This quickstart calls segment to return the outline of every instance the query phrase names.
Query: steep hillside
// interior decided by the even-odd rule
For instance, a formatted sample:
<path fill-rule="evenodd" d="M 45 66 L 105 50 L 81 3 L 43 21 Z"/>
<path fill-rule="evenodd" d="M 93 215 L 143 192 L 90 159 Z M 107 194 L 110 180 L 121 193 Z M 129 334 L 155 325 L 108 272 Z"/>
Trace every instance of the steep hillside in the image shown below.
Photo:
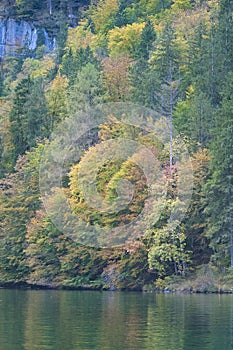
<path fill-rule="evenodd" d="M 211 271 L 213 285 L 232 280 L 233 254 L 233 174 L 232 169 L 233 127 L 233 3 L 229 0 L 136 0 L 108 0 L 92 1 L 89 7 L 85 1 L 19 1 L 1 3 L 2 20 L 20 28 L 20 41 L 29 36 L 32 49 L 22 54 L 6 56 L 1 62 L 0 101 L 0 284 L 23 284 L 85 288 L 126 289 L 163 288 L 169 279 L 185 280 L 196 271 Z M 44 46 L 46 37 L 56 38 L 56 50 L 49 50 Z M 219 281 L 213 281 L 215 272 Z M 25 29 L 30 21 L 29 32 Z"/>

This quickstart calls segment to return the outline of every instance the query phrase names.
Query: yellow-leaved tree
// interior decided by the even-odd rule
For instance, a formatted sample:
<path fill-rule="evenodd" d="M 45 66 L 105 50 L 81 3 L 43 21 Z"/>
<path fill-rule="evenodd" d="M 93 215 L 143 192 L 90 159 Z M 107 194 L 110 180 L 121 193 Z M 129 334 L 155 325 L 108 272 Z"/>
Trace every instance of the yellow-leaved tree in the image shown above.
<path fill-rule="evenodd" d="M 96 6 L 92 5 L 89 10 L 90 16 L 92 21 L 94 25 L 95 31 L 98 33 L 105 33 L 111 28 L 114 26 L 114 18 L 118 10 L 119 4 L 119 0 L 100 0 Z"/>
<path fill-rule="evenodd" d="M 121 28 L 117 27 L 109 31 L 109 39 L 108 48 L 110 52 L 110 56 L 116 56 L 124 54 L 128 54 L 133 57 L 137 50 L 138 46 L 140 42 L 142 31 L 145 25 L 144 21 L 143 23 L 134 23 L 130 25 L 127 25 Z"/>
<path fill-rule="evenodd" d="M 67 93 L 66 93 L 68 86 L 68 79 L 64 76 L 58 74 L 55 78 L 50 84 L 47 93 L 48 112 L 50 123 L 51 129 L 53 129 L 54 125 L 55 125 L 62 120 L 68 115 L 67 108 Z"/>

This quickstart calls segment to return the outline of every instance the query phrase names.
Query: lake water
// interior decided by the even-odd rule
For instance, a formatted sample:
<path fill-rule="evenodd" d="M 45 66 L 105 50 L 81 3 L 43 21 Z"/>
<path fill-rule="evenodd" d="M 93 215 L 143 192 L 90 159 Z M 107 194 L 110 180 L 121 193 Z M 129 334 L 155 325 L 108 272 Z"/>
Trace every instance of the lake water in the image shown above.
<path fill-rule="evenodd" d="M 0 350 L 86 350 L 92 349 L 105 350 L 233 350 L 233 295 L 161 295 L 137 293 L 74 291 L 29 291 L 0 289 Z"/>

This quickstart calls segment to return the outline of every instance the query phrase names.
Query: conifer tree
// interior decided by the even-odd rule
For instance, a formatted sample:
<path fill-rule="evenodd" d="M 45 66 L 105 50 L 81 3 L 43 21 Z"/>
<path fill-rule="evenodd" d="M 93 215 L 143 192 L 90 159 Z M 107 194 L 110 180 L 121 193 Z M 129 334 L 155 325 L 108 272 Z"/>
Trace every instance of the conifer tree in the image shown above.
<path fill-rule="evenodd" d="M 206 187 L 206 193 L 208 200 L 207 215 L 208 213 L 209 219 L 208 228 L 206 233 L 210 240 L 210 245 L 214 253 L 212 258 L 216 263 L 226 267 L 230 264 L 233 266 L 233 187 L 233 167 L 232 163 L 233 157 L 232 153 L 233 147 L 233 97 L 233 74 L 230 73 L 224 87 L 222 94 L 222 106 L 216 114 L 216 125 L 213 131 L 213 139 L 211 145 L 211 157 L 212 155 L 211 165 L 212 175 Z"/>
<path fill-rule="evenodd" d="M 23 154 L 32 147 L 35 146 L 37 140 L 48 136 L 48 125 L 46 101 L 44 94 L 43 84 L 43 80 L 39 78 L 37 80 L 33 80 L 28 76 L 27 78 L 23 78 L 17 85 L 15 89 L 15 95 L 14 95 L 12 108 L 10 114 L 10 124 L 11 122 L 10 131 L 11 131 L 14 148 L 14 152 L 13 157 L 16 162 L 17 156 Z"/>

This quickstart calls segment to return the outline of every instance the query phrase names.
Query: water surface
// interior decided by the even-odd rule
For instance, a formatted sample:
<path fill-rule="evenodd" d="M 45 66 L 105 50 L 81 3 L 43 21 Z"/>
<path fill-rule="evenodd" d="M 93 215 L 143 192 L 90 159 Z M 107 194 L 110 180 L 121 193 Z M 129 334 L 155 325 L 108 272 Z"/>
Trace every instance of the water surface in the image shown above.
<path fill-rule="evenodd" d="M 0 350 L 31 350 L 35 349 L 42 350 L 87 350 L 91 349 L 104 350 L 228 350 L 233 350 L 233 295 L 172 295 L 133 293 L 74 291 L 29 291 L 0 289 Z"/>

